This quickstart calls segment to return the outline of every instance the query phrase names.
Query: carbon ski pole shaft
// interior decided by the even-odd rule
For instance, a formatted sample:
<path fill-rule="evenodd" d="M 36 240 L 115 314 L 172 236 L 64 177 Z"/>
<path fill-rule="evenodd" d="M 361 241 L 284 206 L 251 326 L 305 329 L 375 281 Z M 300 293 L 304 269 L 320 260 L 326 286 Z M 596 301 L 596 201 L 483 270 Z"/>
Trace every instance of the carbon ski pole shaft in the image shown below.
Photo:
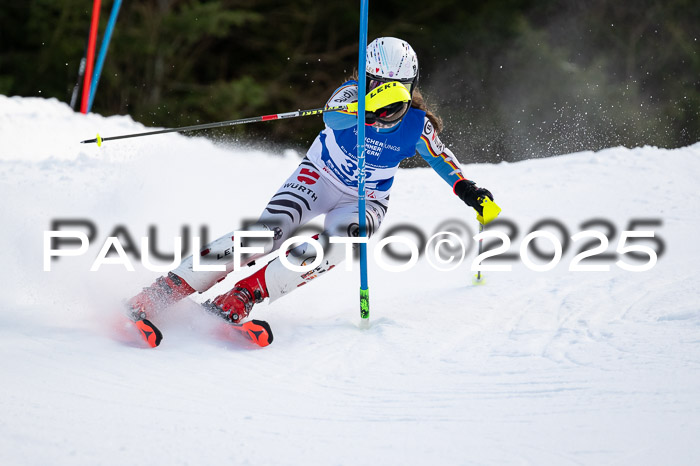
<path fill-rule="evenodd" d="M 475 285 L 480 285 L 484 283 L 484 277 L 480 268 L 472 278 L 472 283 Z M 478 241 L 478 248 L 477 257 L 481 256 L 483 247 L 483 238 Z M 479 234 L 483 233 L 484 229 L 484 224 L 479 220 Z M 481 267 L 481 264 L 478 265 Z"/>
<path fill-rule="evenodd" d="M 482 255 L 482 251 L 483 239 L 480 239 L 478 245 L 478 255 Z M 478 281 L 482 281 L 482 271 L 478 270 L 476 277 Z M 484 229 L 484 225 L 481 223 L 479 223 L 479 234 L 483 233 Z"/>
<path fill-rule="evenodd" d="M 316 115 L 322 114 L 328 112 L 347 111 L 349 106 L 339 106 L 341 107 L 322 108 L 275 114 L 212 123 L 188 126 L 140 133 L 136 133 L 109 137 L 100 137 L 99 135 L 95 138 L 81 141 L 82 144 L 95 143 L 99 146 L 105 141 L 147 136 L 161 134 L 176 132 L 185 132 L 224 127 L 252 123 L 277 120 Z"/>

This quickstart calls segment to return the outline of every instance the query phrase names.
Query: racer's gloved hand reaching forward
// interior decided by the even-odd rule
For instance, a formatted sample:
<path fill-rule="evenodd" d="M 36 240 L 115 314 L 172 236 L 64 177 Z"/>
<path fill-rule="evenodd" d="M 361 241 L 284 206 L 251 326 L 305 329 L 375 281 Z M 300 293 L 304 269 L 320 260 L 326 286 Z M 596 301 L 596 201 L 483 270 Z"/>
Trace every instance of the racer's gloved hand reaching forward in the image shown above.
<path fill-rule="evenodd" d="M 490 201 L 494 201 L 494 197 L 489 190 L 476 186 L 475 182 L 466 179 L 462 179 L 455 183 L 454 188 L 454 193 L 463 201 L 468 205 L 476 210 L 479 215 L 483 215 L 483 208 L 482 204 L 486 196 Z"/>

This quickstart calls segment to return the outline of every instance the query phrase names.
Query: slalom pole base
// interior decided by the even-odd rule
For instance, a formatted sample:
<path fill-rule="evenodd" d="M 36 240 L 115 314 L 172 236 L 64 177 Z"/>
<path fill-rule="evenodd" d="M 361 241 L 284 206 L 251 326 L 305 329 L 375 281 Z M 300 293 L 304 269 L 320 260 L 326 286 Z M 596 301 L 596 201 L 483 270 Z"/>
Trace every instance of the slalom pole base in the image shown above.
<path fill-rule="evenodd" d="M 359 326 L 361 329 L 365 329 L 369 328 L 369 290 L 360 288 L 360 311 L 361 317 Z"/>
<path fill-rule="evenodd" d="M 485 284 L 485 280 L 483 274 L 480 278 L 478 275 L 476 275 L 472 277 L 472 284 L 475 285 L 481 285 Z"/>

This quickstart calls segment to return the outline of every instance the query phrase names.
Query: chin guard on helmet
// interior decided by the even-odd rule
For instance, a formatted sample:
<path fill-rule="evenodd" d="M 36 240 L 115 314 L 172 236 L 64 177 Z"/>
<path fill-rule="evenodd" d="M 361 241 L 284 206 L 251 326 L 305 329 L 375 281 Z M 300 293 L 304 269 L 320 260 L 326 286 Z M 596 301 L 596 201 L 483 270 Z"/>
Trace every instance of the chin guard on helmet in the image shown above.
<path fill-rule="evenodd" d="M 401 83 L 395 82 L 389 82 L 381 85 L 367 94 L 365 98 L 365 124 L 374 126 L 380 128 L 387 128 L 392 127 L 404 117 L 410 107 L 411 101 L 411 96 L 407 89 Z M 358 109 L 358 102 L 353 102 L 345 106 L 347 112 L 357 113 Z"/>
<path fill-rule="evenodd" d="M 410 106 L 411 96 L 406 87 L 395 81 L 391 81 L 383 84 L 369 91 L 365 98 L 366 106 L 366 110 L 365 123 L 371 125 L 382 128 L 387 128 L 392 127 L 401 120 L 408 110 Z"/>
<path fill-rule="evenodd" d="M 411 102 L 411 96 L 407 89 L 398 82 L 388 82 L 368 92 L 365 98 L 365 107 L 367 111 L 375 112 L 382 108 L 398 103 Z"/>

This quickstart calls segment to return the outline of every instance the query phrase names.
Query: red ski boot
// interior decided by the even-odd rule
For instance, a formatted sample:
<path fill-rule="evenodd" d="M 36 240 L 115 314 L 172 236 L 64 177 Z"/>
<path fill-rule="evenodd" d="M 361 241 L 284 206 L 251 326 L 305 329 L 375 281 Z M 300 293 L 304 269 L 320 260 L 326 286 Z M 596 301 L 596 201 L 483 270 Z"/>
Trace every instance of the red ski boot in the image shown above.
<path fill-rule="evenodd" d="M 148 317 L 152 317 L 161 310 L 179 301 L 195 292 L 193 288 L 178 276 L 171 272 L 167 276 L 158 278 L 154 283 L 132 298 L 128 301 L 127 305 L 131 313 L 130 317 L 135 321 L 144 319 Z"/>
<path fill-rule="evenodd" d="M 193 288 L 177 275 L 170 273 L 165 277 L 159 277 L 154 283 L 132 298 L 127 303 L 127 308 L 128 316 L 133 322 L 148 345 L 152 347 L 158 346 L 162 339 L 162 334 L 154 324 L 148 320 L 148 317 L 154 315 L 162 309 L 179 301 L 195 292 Z"/>
<path fill-rule="evenodd" d="M 269 296 L 266 285 L 265 276 L 267 265 L 252 275 L 236 283 L 232 290 L 217 297 L 212 301 L 207 301 L 202 305 L 210 312 L 217 314 L 229 321 L 236 324 L 248 316 L 254 304 L 259 303 Z"/>

